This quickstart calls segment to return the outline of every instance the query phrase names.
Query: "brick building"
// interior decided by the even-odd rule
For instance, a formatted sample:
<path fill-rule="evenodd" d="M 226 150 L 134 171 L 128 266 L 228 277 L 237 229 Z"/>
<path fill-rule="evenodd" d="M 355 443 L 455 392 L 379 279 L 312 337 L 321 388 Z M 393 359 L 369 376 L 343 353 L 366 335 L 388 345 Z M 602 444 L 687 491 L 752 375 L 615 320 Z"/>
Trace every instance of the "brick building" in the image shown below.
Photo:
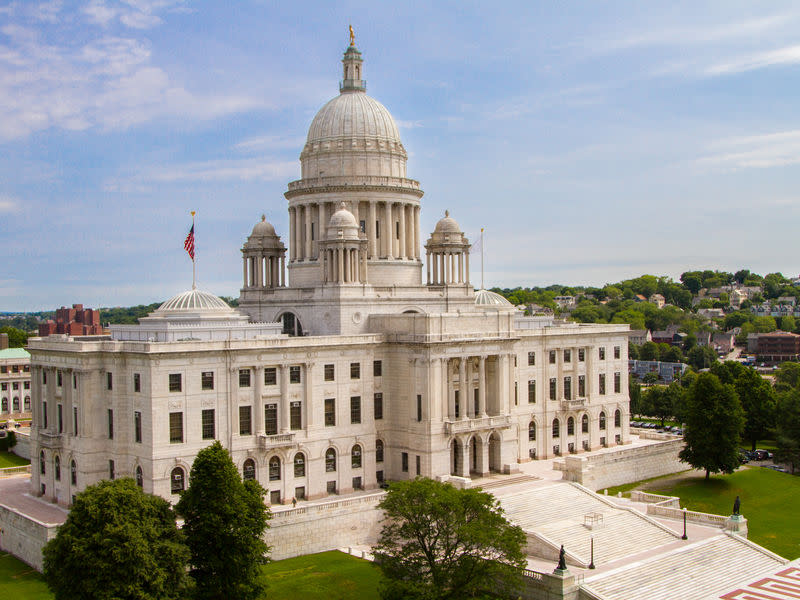
<path fill-rule="evenodd" d="M 760 360 L 766 362 L 773 362 L 796 361 L 800 359 L 800 335 L 788 332 L 776 331 L 777 332 L 759 334 L 757 341 L 757 353 Z"/>
<path fill-rule="evenodd" d="M 39 325 L 38 330 L 39 336 L 43 337 L 54 334 L 81 335 L 100 335 L 106 333 L 103 329 L 100 323 L 100 319 L 99 310 L 88 308 L 84 309 L 82 304 L 73 304 L 71 308 L 62 307 L 56 311 L 56 316 L 55 320 L 49 320 L 45 323 Z"/>

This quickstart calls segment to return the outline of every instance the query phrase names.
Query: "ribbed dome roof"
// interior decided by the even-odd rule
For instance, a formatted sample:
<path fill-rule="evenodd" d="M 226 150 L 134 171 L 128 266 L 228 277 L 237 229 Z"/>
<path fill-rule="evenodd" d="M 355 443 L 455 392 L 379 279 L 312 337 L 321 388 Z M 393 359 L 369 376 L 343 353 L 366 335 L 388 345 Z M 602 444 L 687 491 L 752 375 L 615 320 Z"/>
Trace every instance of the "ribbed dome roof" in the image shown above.
<path fill-rule="evenodd" d="M 205 312 L 236 313 L 233 309 L 220 298 L 212 294 L 195 289 L 193 289 L 177 295 L 168 300 L 152 313 L 153 316 L 158 316 L 166 313 L 185 312 Z"/>
<path fill-rule="evenodd" d="M 339 208 L 331 217 L 329 223 L 329 227 L 332 228 L 353 227 L 358 228 L 358 223 L 357 223 L 354 215 L 348 210 L 346 208 L 342 201 Z"/>
<path fill-rule="evenodd" d="M 265 215 L 262 215 L 261 221 L 257 223 L 254 227 L 252 231 L 251 236 L 261 237 L 270 236 L 277 236 L 274 227 L 270 223 L 266 221 Z"/>
<path fill-rule="evenodd" d="M 435 227 L 434 232 L 439 233 L 460 233 L 461 231 L 459 224 L 455 220 L 449 216 L 449 211 L 445 210 L 445 217 L 438 221 Z"/>
<path fill-rule="evenodd" d="M 339 139 L 370 138 L 401 143 L 398 129 L 389 111 L 378 101 L 359 91 L 342 93 L 323 106 L 312 121 L 307 138 L 307 144 Z"/>
<path fill-rule="evenodd" d="M 505 298 L 499 294 L 483 289 L 482 289 L 475 292 L 475 305 L 485 307 L 513 307 L 513 305 Z"/>

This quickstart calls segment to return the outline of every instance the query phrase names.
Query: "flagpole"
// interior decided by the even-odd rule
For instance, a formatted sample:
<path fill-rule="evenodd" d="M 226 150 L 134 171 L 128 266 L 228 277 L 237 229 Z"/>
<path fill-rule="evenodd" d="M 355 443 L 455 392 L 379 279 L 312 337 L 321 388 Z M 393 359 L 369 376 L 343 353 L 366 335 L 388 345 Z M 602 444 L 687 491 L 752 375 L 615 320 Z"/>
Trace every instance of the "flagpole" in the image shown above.
<path fill-rule="evenodd" d="M 193 272 L 193 277 L 192 290 L 196 290 L 196 263 L 195 259 L 196 253 L 196 243 L 192 254 Z M 192 231 L 194 231 L 195 220 L 195 216 L 196 212 L 191 210 L 192 220 Z"/>
<path fill-rule="evenodd" d="M 484 284 L 484 228 L 481 228 L 481 245 L 480 243 L 481 251 L 481 290 L 485 289 Z"/>

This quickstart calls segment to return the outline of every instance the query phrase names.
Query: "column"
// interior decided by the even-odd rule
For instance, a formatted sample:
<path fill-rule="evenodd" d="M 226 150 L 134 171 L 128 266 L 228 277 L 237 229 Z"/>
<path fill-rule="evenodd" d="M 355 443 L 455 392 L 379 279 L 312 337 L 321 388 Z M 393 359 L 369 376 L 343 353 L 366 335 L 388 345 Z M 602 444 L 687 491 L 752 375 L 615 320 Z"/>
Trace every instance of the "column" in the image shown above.
<path fill-rule="evenodd" d="M 414 230 L 414 207 L 410 205 L 406 205 L 404 209 L 406 216 L 406 249 L 405 256 L 412 261 L 415 257 L 414 242 L 415 237 Z"/>
<path fill-rule="evenodd" d="M 293 207 L 289 207 L 289 242 L 290 262 L 296 260 L 297 258 L 295 246 L 296 236 L 296 229 L 295 225 L 296 209 Z"/>
<path fill-rule="evenodd" d="M 475 417 L 476 413 L 474 403 L 473 373 L 473 367 L 471 358 L 466 358 L 466 370 L 467 392 L 467 402 L 468 410 L 466 414 L 470 417 Z"/>
<path fill-rule="evenodd" d="M 431 283 L 431 258 L 430 251 L 426 251 L 426 264 L 427 280 L 427 284 L 430 285 Z"/>
<path fill-rule="evenodd" d="M 344 283 L 344 262 L 343 249 L 338 248 L 335 250 L 337 257 L 337 283 Z"/>
<path fill-rule="evenodd" d="M 377 245 L 376 220 L 376 205 L 375 201 L 369 201 L 369 205 L 367 223 L 368 256 L 370 258 L 376 258 L 378 254 Z"/>
<path fill-rule="evenodd" d="M 458 265 L 457 272 L 458 273 L 457 280 L 459 284 L 463 282 L 463 252 L 460 252 L 457 256 L 457 261 Z"/>
<path fill-rule="evenodd" d="M 436 386 L 439 385 L 439 390 L 441 390 L 440 378 L 441 376 L 441 359 L 430 359 L 427 364 L 427 379 L 425 387 L 431 412 L 431 422 L 439 422 L 442 418 L 442 405 L 444 401 L 437 392 Z"/>
<path fill-rule="evenodd" d="M 248 259 L 249 258 L 245 257 L 243 259 L 243 287 L 248 287 L 247 271 L 248 271 L 247 267 Z"/>
<path fill-rule="evenodd" d="M 446 358 L 441 358 L 441 367 L 442 379 L 441 377 L 443 398 L 447 402 L 448 410 L 448 418 L 452 421 L 455 417 L 455 399 L 453 391 L 450 388 L 450 383 L 449 360 Z"/>
<path fill-rule="evenodd" d="M 392 203 L 387 201 L 385 204 L 385 219 L 386 223 L 384 229 L 386 234 L 384 242 L 385 246 L 385 254 L 388 259 L 393 259 L 393 236 L 392 209 Z"/>
<path fill-rule="evenodd" d="M 479 358 L 478 376 L 479 374 L 479 386 L 478 390 L 479 398 L 480 416 L 483 417 L 487 416 L 486 405 L 486 356 L 482 354 Z"/>
<path fill-rule="evenodd" d="M 509 394 L 508 383 L 508 371 L 509 373 L 508 363 L 509 363 L 507 354 L 500 354 L 498 357 L 498 397 L 497 402 L 498 414 L 508 414 L 508 398 Z"/>
<path fill-rule="evenodd" d="M 281 256 L 280 261 L 280 285 L 281 287 L 285 287 L 285 256 Z"/>
<path fill-rule="evenodd" d="M 263 400 L 263 370 L 257 366 L 253 366 L 253 375 L 255 379 L 255 397 L 253 403 L 255 431 L 257 435 L 261 435 L 265 434 L 265 418 Z"/>
<path fill-rule="evenodd" d="M 464 357 L 460 357 L 459 360 L 459 394 L 461 418 L 463 419 L 467 419 L 469 400 L 469 392 L 466 377 L 466 363 Z"/>
<path fill-rule="evenodd" d="M 414 213 L 414 243 L 414 257 L 418 259 L 421 256 L 419 255 L 420 249 L 420 207 L 418 206 L 413 207 Z"/>
<path fill-rule="evenodd" d="M 280 390 L 281 398 L 278 406 L 279 412 L 280 433 L 285 433 L 289 431 L 289 403 L 288 390 L 289 368 L 285 363 L 280 366 Z"/>
<path fill-rule="evenodd" d="M 465 274 L 465 283 L 470 286 L 470 280 L 469 273 L 470 275 L 469 260 L 469 253 L 468 250 L 465 254 L 466 267 Z"/>
<path fill-rule="evenodd" d="M 399 233 L 398 248 L 398 258 L 405 259 L 406 257 L 406 235 L 405 212 L 405 206 L 399 203 L 398 208 Z"/>
<path fill-rule="evenodd" d="M 304 425 L 306 429 L 312 428 L 315 424 L 313 389 L 313 377 L 314 363 L 310 362 L 305 364 L 305 376 L 304 385 L 305 395 L 303 405 Z"/>
<path fill-rule="evenodd" d="M 464 436 L 464 439 L 456 439 L 461 448 L 461 456 L 462 456 L 460 476 L 468 478 L 470 477 L 469 465 L 471 458 L 469 444 L 469 436 Z"/>
<path fill-rule="evenodd" d="M 312 225 L 311 212 L 311 205 L 307 203 L 304 207 L 305 219 L 304 236 L 305 234 L 305 245 L 304 256 L 306 260 L 311 260 L 312 256 L 311 223 Z"/>
<path fill-rule="evenodd" d="M 321 242 L 327 239 L 327 227 L 329 220 L 326 213 L 326 202 L 321 202 L 318 204 L 319 224 L 319 229 L 317 237 L 318 239 L 318 245 L 317 243 L 318 250 L 317 255 L 319 256 L 321 253 L 319 242 Z"/>

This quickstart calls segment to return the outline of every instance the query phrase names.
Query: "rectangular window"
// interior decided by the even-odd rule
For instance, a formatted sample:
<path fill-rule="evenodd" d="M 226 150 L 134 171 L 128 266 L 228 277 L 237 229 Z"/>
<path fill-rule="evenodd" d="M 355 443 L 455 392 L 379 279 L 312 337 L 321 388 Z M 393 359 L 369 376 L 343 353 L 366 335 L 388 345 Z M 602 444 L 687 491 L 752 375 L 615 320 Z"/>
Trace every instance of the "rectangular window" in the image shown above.
<path fill-rule="evenodd" d="M 572 400 L 571 393 L 571 376 L 565 376 L 563 382 L 563 388 L 564 398 L 568 400 Z"/>
<path fill-rule="evenodd" d="M 614 393 L 620 393 L 621 391 L 621 373 L 619 372 L 615 372 L 614 375 Z"/>
<path fill-rule="evenodd" d="M 62 383 L 63 379 L 62 372 L 63 371 L 59 370 L 57 372 L 57 387 L 62 387 Z M 18 367 L 14 366 L 14 372 L 18 372 Z"/>
<path fill-rule="evenodd" d="M 324 420 L 325 426 L 335 426 L 336 422 L 335 407 L 335 399 L 329 398 L 324 400 Z"/>
<path fill-rule="evenodd" d="M 306 497 L 305 492 L 305 486 L 300 486 L 295 488 L 295 496 L 294 494 L 295 499 L 300 500 L 305 500 Z"/>
<path fill-rule="evenodd" d="M 571 361 L 571 352 L 568 348 L 563 351 L 563 359 L 565 363 L 570 363 Z"/>
<path fill-rule="evenodd" d="M 2 374 L 8 373 L 8 367 L 7 365 L 4 365 L 0 366 L 0 373 L 4 373 Z M 43 383 L 46 383 L 46 375 L 45 377 L 43 372 Z"/>
<path fill-rule="evenodd" d="M 2 382 L 4 383 L 0 384 L 0 390 L 5 391 L 9 390 L 8 389 L 8 383 L 6 382 Z"/>
<path fill-rule="evenodd" d="M 277 385 L 277 369 L 274 367 L 264 368 L 264 385 L 268 386 Z"/>
<path fill-rule="evenodd" d="M 421 457 L 418 455 L 416 455 L 416 475 L 419 476 L 421 472 Z"/>
<path fill-rule="evenodd" d="M 277 410 L 277 404 L 273 403 L 265 405 L 265 433 L 268 435 L 275 435 L 278 433 Z"/>
<path fill-rule="evenodd" d="M 290 407 L 290 430 L 298 430 L 302 429 L 302 407 L 301 402 L 297 401 L 292 401 Z"/>
<path fill-rule="evenodd" d="M 605 347 L 599 347 L 599 360 L 605 360 Z"/>
<path fill-rule="evenodd" d="M 536 384 L 535 380 L 528 380 L 528 403 L 536 403 Z"/>
<path fill-rule="evenodd" d="M 315 223 L 312 222 L 311 225 L 311 241 L 314 241 L 315 239 Z"/>
<path fill-rule="evenodd" d="M 75 406 L 73 406 L 73 435 L 77 436 L 79 435 L 78 418 L 78 408 Z"/>
<path fill-rule="evenodd" d="M 43 420 L 42 428 L 47 428 L 48 426 L 48 409 L 47 402 L 43 400 L 42 404 Z"/>
<path fill-rule="evenodd" d="M 551 364 L 555 364 L 556 362 L 556 352 L 555 350 L 551 350 L 550 352 L 549 350 L 549 363 Z"/>
<path fill-rule="evenodd" d="M 357 424 L 361 423 L 361 400 L 360 396 L 354 396 L 350 398 L 350 402 L 351 424 Z"/>
<path fill-rule="evenodd" d="M 182 375 L 179 373 L 173 373 L 169 375 L 169 392 L 182 392 Z"/>
<path fill-rule="evenodd" d="M 202 439 L 215 439 L 215 409 L 203 409 L 201 417 L 202 421 Z"/>
<path fill-rule="evenodd" d="M 380 237 L 380 221 L 378 220 L 376 220 L 375 225 L 375 236 L 378 240 Z"/>
<path fill-rule="evenodd" d="M 201 372 L 201 390 L 214 390 L 214 372 Z"/>
<path fill-rule="evenodd" d="M 528 365 L 530 366 L 534 366 L 535 364 L 535 352 L 531 351 L 532 352 L 528 352 Z"/>
<path fill-rule="evenodd" d="M 359 223 L 360 230 L 362 233 L 366 233 L 366 221 L 364 220 L 360 220 Z"/>
<path fill-rule="evenodd" d="M 324 364 L 324 381 L 335 381 L 335 364 Z"/>
<path fill-rule="evenodd" d="M 246 436 L 252 435 L 252 406 L 239 406 L 239 435 Z M 273 435 L 277 433 L 277 421 L 276 414 L 273 415 L 273 422 L 268 427 L 267 423 L 268 413 L 265 409 L 265 431 L 272 432 L 267 434 Z M 271 406 L 274 407 L 277 405 L 267 405 L 267 408 Z"/>
<path fill-rule="evenodd" d="M 557 382 L 556 378 L 550 378 L 549 385 L 549 396 L 550 400 L 556 400 L 557 394 Z"/>
<path fill-rule="evenodd" d="M 578 351 L 578 361 L 580 362 L 584 362 L 585 360 L 585 349 L 581 348 Z"/>
<path fill-rule="evenodd" d="M 115 464 L 114 460 L 109 460 L 108 462 L 109 474 L 109 479 L 114 481 L 115 477 Z"/>
<path fill-rule="evenodd" d="M 606 379 L 605 374 L 600 374 L 599 377 L 599 394 L 601 395 L 605 395 L 606 391 L 605 382 L 606 384 Z"/>
<path fill-rule="evenodd" d="M 46 385 L 47 384 L 47 380 L 46 371 L 42 371 L 42 381 L 43 385 Z M 5 367 L 2 367 L 2 372 L 5 373 L 7 372 L 7 367 L 3 366 Z"/>
<path fill-rule="evenodd" d="M 142 415 L 140 411 L 134 411 L 134 438 L 136 443 L 142 443 Z"/>
<path fill-rule="evenodd" d="M 113 388 L 113 375 L 111 372 L 107 372 L 106 375 L 106 380 L 107 390 L 112 390 Z"/>
<path fill-rule="evenodd" d="M 383 470 L 379 470 L 377 471 L 376 472 L 376 480 L 379 484 L 384 482 L 384 472 Z"/>
<path fill-rule="evenodd" d="M 376 360 L 374 361 L 373 362 L 373 377 L 381 377 L 382 375 L 382 361 L 380 360 Z"/>
<path fill-rule="evenodd" d="M 289 383 L 296 384 L 301 382 L 300 366 L 289 366 Z"/>
<path fill-rule="evenodd" d="M 62 404 L 57 404 L 57 421 L 58 433 L 63 433 L 63 408 Z"/>
<path fill-rule="evenodd" d="M 400 225 L 398 220 L 396 223 L 396 239 L 400 240 Z"/>
<path fill-rule="evenodd" d="M 363 487 L 362 483 L 362 479 L 359 475 L 359 477 L 353 477 L 352 482 L 352 486 L 354 490 L 361 490 Z"/>
<path fill-rule="evenodd" d="M 614 357 L 615 359 L 619 359 L 621 355 L 621 347 L 619 346 L 615 346 L 614 349 Z"/>
<path fill-rule="evenodd" d="M 460 418 L 460 397 L 459 390 L 455 390 L 454 393 L 454 406 L 455 418 Z"/>
<path fill-rule="evenodd" d="M 585 397 L 586 395 L 585 375 L 579 375 L 578 378 L 578 396 L 581 397 Z"/>
<path fill-rule="evenodd" d="M 107 429 L 108 439 L 114 439 L 114 413 L 113 409 L 107 409 Z"/>
<path fill-rule="evenodd" d="M 15 391 L 19 390 L 19 382 L 13 382 L 12 385 L 12 390 L 16 390 Z"/>
<path fill-rule="evenodd" d="M 374 419 L 379 420 L 383 419 L 383 398 L 382 393 L 374 393 Z"/>
<path fill-rule="evenodd" d="M 30 381 L 26 381 L 24 382 L 23 383 L 23 389 L 26 390 L 30 390 L 31 383 Z"/>
<path fill-rule="evenodd" d="M 250 373 L 250 369 L 239 369 L 239 388 L 247 388 L 251 386 L 250 378 L 251 380 Z"/>
<path fill-rule="evenodd" d="M 141 377 L 139 373 L 134 373 L 133 376 L 133 380 L 134 392 L 138 393 L 141 392 Z"/>
<path fill-rule="evenodd" d="M 416 409 L 417 413 L 417 421 L 420 422 L 422 421 L 422 397 L 421 395 L 417 395 Z"/>
<path fill-rule="evenodd" d="M 360 363 L 356 362 L 357 363 L 351 363 L 350 366 L 350 375 L 351 379 L 355 380 L 360 379 Z"/>
<path fill-rule="evenodd" d="M 170 443 L 182 443 L 184 439 L 183 434 L 183 412 L 173 412 L 169 414 L 169 427 Z"/>
<path fill-rule="evenodd" d="M 408 453 L 406 452 L 402 452 L 401 459 L 402 463 L 401 468 L 402 468 L 402 472 L 408 472 L 409 465 L 408 462 Z"/>

